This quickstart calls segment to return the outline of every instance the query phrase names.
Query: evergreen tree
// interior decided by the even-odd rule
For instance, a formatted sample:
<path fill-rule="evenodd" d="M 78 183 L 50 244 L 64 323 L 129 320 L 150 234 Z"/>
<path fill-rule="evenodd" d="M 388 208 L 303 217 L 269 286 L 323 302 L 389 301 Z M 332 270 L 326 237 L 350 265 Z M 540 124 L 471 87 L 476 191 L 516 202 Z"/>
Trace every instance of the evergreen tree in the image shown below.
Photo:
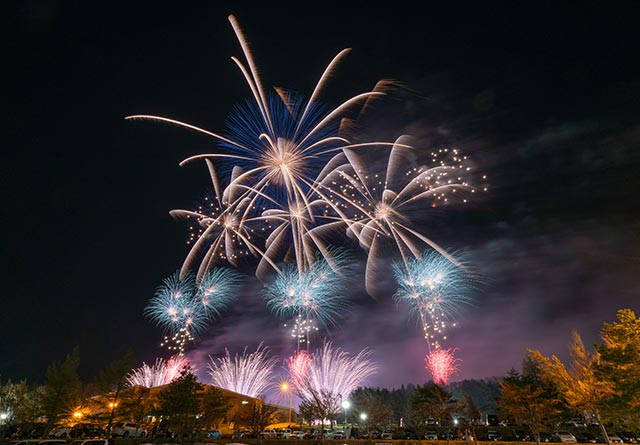
<path fill-rule="evenodd" d="M 550 422 L 552 418 L 560 412 L 560 401 L 549 387 L 536 379 L 537 373 L 525 375 L 512 369 L 503 380 L 500 386 L 501 392 L 498 402 L 501 417 L 512 420 L 516 424 L 523 424 L 529 428 L 536 443 L 540 445 L 540 434 Z M 528 372 L 538 369 L 529 358 L 528 363 Z"/>
<path fill-rule="evenodd" d="M 44 388 L 41 401 L 43 415 L 47 418 L 46 428 L 48 432 L 65 417 L 71 417 L 76 407 L 80 405 L 82 400 L 81 391 L 81 381 L 78 373 L 78 369 L 80 361 L 79 348 L 77 347 L 61 362 L 55 362 L 48 367 L 46 372 Z"/>
<path fill-rule="evenodd" d="M 613 323 L 605 323 L 601 331 L 601 338 L 604 344 L 596 345 L 596 349 L 600 355 L 600 361 L 597 369 L 598 377 L 609 382 L 614 389 L 616 396 L 610 400 L 608 409 L 614 414 L 618 423 L 624 422 L 628 428 L 639 430 L 640 426 L 640 321 L 631 309 L 622 309 L 617 312 L 617 321 Z"/>
<path fill-rule="evenodd" d="M 196 377 L 188 366 L 181 371 L 180 377 L 175 380 L 168 385 L 158 394 L 159 404 L 158 413 L 169 417 L 174 428 L 177 437 L 186 439 L 193 436 L 194 429 L 196 422 L 196 417 L 200 412 L 200 404 L 197 392 L 202 388 Z"/>

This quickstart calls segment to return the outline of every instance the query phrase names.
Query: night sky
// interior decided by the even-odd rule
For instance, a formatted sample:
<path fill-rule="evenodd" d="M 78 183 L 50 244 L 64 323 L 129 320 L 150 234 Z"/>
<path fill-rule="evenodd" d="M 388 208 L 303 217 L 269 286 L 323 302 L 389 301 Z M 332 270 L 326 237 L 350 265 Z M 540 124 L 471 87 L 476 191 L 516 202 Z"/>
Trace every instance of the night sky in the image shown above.
<path fill-rule="evenodd" d="M 123 119 L 132 113 L 168 116 L 218 132 L 234 105 L 250 94 L 231 56 L 243 57 L 227 16 L 234 13 L 248 37 L 265 86 L 281 86 L 309 94 L 329 61 L 343 48 L 353 48 L 327 87 L 327 100 L 335 103 L 371 88 L 379 79 L 394 79 L 404 86 L 380 106 L 378 122 L 369 130 L 372 137 L 392 140 L 401 134 L 413 134 L 425 151 L 444 146 L 461 148 L 489 178 L 490 191 L 465 207 L 453 207 L 437 214 L 423 231 L 448 250 L 461 252 L 483 278 L 471 305 L 464 306 L 444 345 L 457 348 L 461 368 L 454 380 L 499 376 L 520 365 L 529 347 L 565 358 L 572 329 L 578 330 L 587 344 L 597 343 L 599 330 L 621 307 L 640 311 L 640 214 L 637 197 L 640 184 L 640 94 L 639 33 L 631 2 L 558 4 L 424 3 L 420 10 L 396 1 L 377 9 L 370 5 L 262 2 L 260 7 L 208 2 L 183 6 L 176 3 L 59 2 L 25 1 L 12 9 L 4 72 L 5 106 L 2 173 L 3 211 L 3 280 L 0 346 L 0 377 L 42 382 L 46 367 L 79 345 L 82 377 L 89 380 L 130 347 L 141 364 L 170 355 L 158 346 L 162 333 L 142 313 L 161 280 L 178 270 L 187 251 L 187 226 L 169 216 L 170 209 L 190 208 L 211 187 L 203 163 L 177 166 L 186 156 L 215 150 L 213 140 L 174 126 Z M 335 345 L 354 353 L 368 346 L 381 369 L 366 383 L 390 388 L 428 380 L 423 364 L 426 347 L 415 319 L 389 297 L 373 299 L 363 294 L 358 282 L 349 289 L 351 306 L 339 326 L 326 334 Z M 260 294 L 246 291 L 188 352 L 205 381 L 207 355 L 255 349 L 261 340 L 276 353 L 287 353 L 293 345 L 280 321 L 267 311 Z"/>

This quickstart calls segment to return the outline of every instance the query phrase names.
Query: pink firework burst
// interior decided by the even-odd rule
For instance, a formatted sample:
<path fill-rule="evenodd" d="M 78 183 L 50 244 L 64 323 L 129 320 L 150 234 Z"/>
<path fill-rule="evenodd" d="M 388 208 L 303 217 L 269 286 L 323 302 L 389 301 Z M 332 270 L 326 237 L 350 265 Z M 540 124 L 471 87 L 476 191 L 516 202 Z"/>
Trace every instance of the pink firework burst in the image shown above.
<path fill-rule="evenodd" d="M 460 359 L 454 357 L 454 348 L 444 349 L 438 348 L 428 353 L 425 357 L 425 367 L 432 377 L 434 383 L 444 385 L 448 383 L 452 375 L 458 372 Z"/>
<path fill-rule="evenodd" d="M 289 371 L 290 376 L 293 383 L 298 383 L 302 382 L 306 375 L 311 361 L 311 357 L 306 350 L 302 350 L 297 352 L 293 355 L 286 359 L 286 364 Z"/>
<path fill-rule="evenodd" d="M 145 363 L 139 368 L 132 370 L 127 377 L 127 383 L 131 386 L 141 386 L 149 388 L 163 386 L 170 383 L 178 378 L 183 370 L 189 368 L 194 372 L 196 371 L 191 365 L 188 359 L 179 355 L 175 355 L 166 360 L 160 358 L 156 359 L 155 365 L 150 366 Z"/>

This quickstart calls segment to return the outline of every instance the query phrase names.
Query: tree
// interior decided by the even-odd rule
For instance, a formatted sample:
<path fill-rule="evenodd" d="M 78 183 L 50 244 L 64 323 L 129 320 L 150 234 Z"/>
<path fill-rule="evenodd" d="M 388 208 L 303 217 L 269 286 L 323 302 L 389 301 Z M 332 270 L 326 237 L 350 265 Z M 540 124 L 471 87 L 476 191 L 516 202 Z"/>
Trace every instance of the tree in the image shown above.
<path fill-rule="evenodd" d="M 81 395 L 81 381 L 77 370 L 80 362 L 79 349 L 77 346 L 62 362 L 55 362 L 48 367 L 46 371 L 44 389 L 42 396 L 42 410 L 47 420 L 47 432 L 61 421 L 65 417 L 71 417 L 74 411 L 80 404 L 82 400 Z"/>
<path fill-rule="evenodd" d="M 600 361 L 597 368 L 597 373 L 600 378 L 609 381 L 617 396 L 610 400 L 608 408 L 620 418 L 624 417 L 624 421 L 632 428 L 640 429 L 640 321 L 631 309 L 622 309 L 617 312 L 617 321 L 611 324 L 605 323 L 601 331 L 601 338 L 604 344 L 596 345 L 596 349 L 600 356 Z"/>
<path fill-rule="evenodd" d="M 394 414 L 389 399 L 389 394 L 388 390 L 371 388 L 361 389 L 360 388 L 353 393 L 351 398 L 357 411 L 363 412 L 367 414 L 367 420 L 370 426 L 377 427 L 387 425 Z"/>
<path fill-rule="evenodd" d="M 200 411 L 202 415 L 201 420 L 203 424 L 210 428 L 219 428 L 220 423 L 224 419 L 229 407 L 228 399 L 220 389 L 215 387 L 207 387 L 201 397 L 201 402 Z"/>
<path fill-rule="evenodd" d="M 129 350 L 123 357 L 114 361 L 104 370 L 99 375 L 96 382 L 96 387 L 98 391 L 103 397 L 99 398 L 103 401 L 106 409 L 100 411 L 107 413 L 106 419 L 98 418 L 98 420 L 106 421 L 107 438 L 110 438 L 112 425 L 116 416 L 116 412 L 120 404 L 121 391 L 127 386 L 126 376 L 131 372 L 134 362 L 133 354 Z"/>
<path fill-rule="evenodd" d="M 606 443 L 610 444 L 603 417 L 607 404 L 614 395 L 614 388 L 606 381 L 600 379 L 596 371 L 600 365 L 600 355 L 596 350 L 592 353 L 587 351 L 578 333 L 573 330 L 570 348 L 570 366 L 568 371 L 560 360 L 554 355 L 551 359 L 544 357 L 538 350 L 530 350 L 529 354 L 532 359 L 540 363 L 540 368 L 544 375 L 558 390 L 560 396 L 569 407 L 575 412 L 582 412 L 587 411 L 593 413 L 600 428 Z"/>
<path fill-rule="evenodd" d="M 277 407 L 265 403 L 263 396 L 256 399 L 253 399 L 245 404 L 244 401 L 241 407 L 236 413 L 234 420 L 236 424 L 250 429 L 254 433 L 258 434 L 262 431 L 275 420 L 275 414 Z"/>
<path fill-rule="evenodd" d="M 301 402 L 298 408 L 302 417 L 308 420 L 319 419 L 324 423 L 325 420 L 336 420 L 340 413 L 339 409 L 342 398 L 340 394 L 337 394 L 330 390 L 319 390 L 308 384 L 304 392 L 300 392 Z M 322 440 L 324 433 L 323 424 L 320 424 L 320 437 Z"/>
<path fill-rule="evenodd" d="M 452 393 L 447 391 L 441 386 L 433 382 L 429 382 L 424 385 L 417 387 L 410 401 L 413 416 L 416 420 L 420 420 L 423 425 L 429 418 L 436 419 L 441 427 L 449 425 L 453 413 L 458 410 L 457 402 L 453 397 Z"/>
<path fill-rule="evenodd" d="M 30 432 L 36 425 L 36 421 L 41 409 L 39 402 L 39 394 L 28 386 L 26 379 L 16 384 L 9 380 L 4 385 L 0 385 L 0 412 L 4 414 L 4 418 L 2 424 L 0 424 L 0 438 L 10 437 L 14 433 L 22 432 L 25 433 Z"/>
<path fill-rule="evenodd" d="M 181 371 L 180 377 L 175 380 L 168 385 L 158 394 L 159 404 L 158 412 L 162 415 L 169 416 L 178 438 L 186 438 L 192 435 L 193 430 L 196 423 L 196 417 L 200 412 L 200 405 L 197 393 L 202 387 L 189 367 L 187 367 Z"/>
<path fill-rule="evenodd" d="M 500 385 L 501 393 L 497 403 L 502 417 L 514 419 L 515 423 L 527 425 L 531 432 L 537 444 L 540 445 L 540 433 L 549 422 L 548 419 L 558 414 L 560 401 L 549 387 L 537 380 L 535 374 L 521 374 L 515 370 L 511 370 Z M 529 371 L 537 369 L 529 357 Z"/>
<path fill-rule="evenodd" d="M 473 438 L 474 443 L 477 443 L 477 438 L 475 426 L 477 422 L 481 421 L 481 413 L 470 395 L 464 394 L 459 402 L 458 411 L 462 418 L 466 421 L 467 425 L 471 432 L 472 440 Z"/>

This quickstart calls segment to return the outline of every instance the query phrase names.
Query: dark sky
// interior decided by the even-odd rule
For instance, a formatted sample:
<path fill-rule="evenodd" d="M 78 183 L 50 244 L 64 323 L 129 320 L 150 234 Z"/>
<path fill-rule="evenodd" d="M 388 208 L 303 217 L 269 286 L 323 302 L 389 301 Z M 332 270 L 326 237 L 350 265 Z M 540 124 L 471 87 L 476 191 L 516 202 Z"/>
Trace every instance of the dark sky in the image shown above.
<path fill-rule="evenodd" d="M 5 66 L 4 158 L 2 163 L 4 287 L 0 315 L 0 377 L 41 382 L 46 368 L 79 345 L 83 378 L 88 380 L 131 347 L 141 364 L 168 354 L 158 347 L 160 332 L 142 313 L 158 284 L 179 267 L 186 253 L 187 227 L 169 216 L 169 210 L 189 207 L 210 187 L 203 164 L 177 166 L 186 156 L 214 149 L 212 140 L 169 125 L 123 120 L 132 113 L 168 116 L 219 132 L 231 108 L 250 94 L 230 56 L 243 56 L 226 16 L 235 14 L 248 37 L 265 85 L 286 87 L 309 94 L 330 59 L 346 46 L 352 48 L 327 89 L 335 102 L 372 88 L 378 79 L 396 79 L 408 88 L 387 103 L 392 110 L 371 132 L 373 136 L 391 138 L 406 133 L 416 136 L 423 147 L 458 146 L 489 176 L 490 192 L 472 205 L 445 212 L 425 231 L 447 249 L 461 251 L 486 281 L 464 310 L 446 342 L 462 361 L 457 379 L 492 377 L 519 367 L 528 347 L 564 357 L 572 329 L 578 330 L 589 345 L 597 341 L 602 322 L 613 321 L 618 308 L 640 309 L 640 226 L 637 194 L 640 183 L 640 67 L 637 56 L 640 42 L 633 2 L 558 4 L 424 3 L 418 11 L 410 3 L 394 2 L 377 9 L 367 4 L 272 3 L 249 7 L 240 3 L 204 2 L 181 7 L 176 3 L 57 2 L 44 0 L 23 2 L 11 9 Z M 426 349 L 416 323 L 389 298 L 375 300 L 358 294 L 356 285 L 350 311 L 328 338 L 351 353 L 370 346 L 381 367 L 369 384 L 390 387 L 427 381 L 422 361 Z M 278 320 L 268 313 L 259 294 L 246 295 L 210 327 L 189 353 L 205 377 L 206 355 L 254 349 L 262 339 L 277 353 L 291 346 Z"/>

